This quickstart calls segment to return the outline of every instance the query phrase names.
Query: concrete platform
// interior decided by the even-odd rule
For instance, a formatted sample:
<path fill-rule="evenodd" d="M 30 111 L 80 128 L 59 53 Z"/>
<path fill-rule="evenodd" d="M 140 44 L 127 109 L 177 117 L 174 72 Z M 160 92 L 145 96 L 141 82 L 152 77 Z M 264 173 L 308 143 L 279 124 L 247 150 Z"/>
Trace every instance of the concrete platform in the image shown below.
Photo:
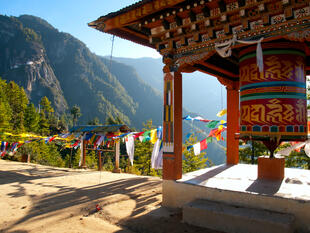
<path fill-rule="evenodd" d="M 230 205 L 225 204 L 221 202 L 217 202 L 198 199 L 185 205 L 183 208 L 183 221 L 190 224 L 215 230 L 231 233 L 293 233 L 295 217 L 290 214 L 286 214 L 259 209 L 248 208 Z"/>
<path fill-rule="evenodd" d="M 182 179 L 176 181 L 166 180 L 163 181 L 163 205 L 168 207 L 177 208 L 182 208 L 187 204 L 196 200 L 201 199 L 212 201 L 221 202 L 228 205 L 234 205 L 242 207 L 265 210 L 283 213 L 291 214 L 295 216 L 295 222 L 294 229 L 298 232 L 310 232 L 310 171 L 306 170 L 289 168 L 285 170 L 285 178 L 281 181 L 277 181 L 257 180 L 257 165 L 249 165 L 239 164 L 234 166 L 221 165 L 210 168 L 203 169 L 183 175 Z"/>

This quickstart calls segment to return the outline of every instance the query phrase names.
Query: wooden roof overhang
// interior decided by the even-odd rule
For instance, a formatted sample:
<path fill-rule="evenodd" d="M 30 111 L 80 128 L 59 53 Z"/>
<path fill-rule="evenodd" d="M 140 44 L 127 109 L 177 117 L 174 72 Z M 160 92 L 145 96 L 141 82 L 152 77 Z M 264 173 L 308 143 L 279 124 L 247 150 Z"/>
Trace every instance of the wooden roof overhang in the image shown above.
<path fill-rule="evenodd" d="M 215 51 L 215 45 L 224 43 L 234 37 L 240 40 L 252 41 L 264 37 L 263 43 L 269 41 L 297 41 L 304 42 L 307 56 L 307 73 L 310 74 L 310 5 L 309 0 L 142 0 L 128 7 L 101 17 L 89 24 L 89 26 L 101 31 L 156 49 L 163 55 L 163 61 L 166 65 L 164 69 L 173 70 L 177 69 L 182 72 L 192 72 L 198 70 L 215 76 L 223 80 L 237 81 L 239 76 L 239 50 L 248 45 L 240 43 L 233 43 L 231 56 L 224 58 Z"/>

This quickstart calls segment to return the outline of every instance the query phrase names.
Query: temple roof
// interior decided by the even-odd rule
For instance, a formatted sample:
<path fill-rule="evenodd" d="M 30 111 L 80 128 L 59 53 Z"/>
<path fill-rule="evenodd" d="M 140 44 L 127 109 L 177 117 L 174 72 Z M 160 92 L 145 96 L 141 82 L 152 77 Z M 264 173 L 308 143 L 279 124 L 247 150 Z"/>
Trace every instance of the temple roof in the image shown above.
<path fill-rule="evenodd" d="M 108 15 L 102 17 L 108 18 L 110 18 L 114 17 L 123 13 L 125 13 L 131 10 L 135 9 L 148 2 L 150 2 L 153 0 L 142 0 L 140 1 L 139 1 L 135 3 L 125 7 L 117 11 L 109 13 Z"/>
<path fill-rule="evenodd" d="M 143 0 L 117 11 L 110 13 L 88 24 L 93 28 L 158 50 L 162 55 L 166 64 L 172 63 L 182 67 L 185 73 L 197 70 L 220 77 L 232 79 L 238 79 L 238 74 L 239 49 L 248 46 L 237 41 L 253 41 L 264 38 L 263 43 L 269 41 L 296 41 L 305 42 L 305 50 L 308 58 L 310 54 L 309 46 L 310 36 L 310 5 L 308 0 L 190 0 Z M 222 58 L 215 49 L 230 41 L 234 42 L 230 45 L 233 50 L 229 58 Z M 307 57 L 307 67 L 310 67 L 310 61 Z"/>

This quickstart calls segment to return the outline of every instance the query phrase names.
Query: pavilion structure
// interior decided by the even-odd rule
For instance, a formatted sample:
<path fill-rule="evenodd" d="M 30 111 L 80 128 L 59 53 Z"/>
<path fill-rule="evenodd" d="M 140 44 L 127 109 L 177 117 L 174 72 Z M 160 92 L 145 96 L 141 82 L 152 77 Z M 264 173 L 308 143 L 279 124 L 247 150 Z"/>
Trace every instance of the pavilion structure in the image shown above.
<path fill-rule="evenodd" d="M 199 71 L 216 77 L 227 88 L 227 166 L 238 164 L 239 157 L 238 152 L 239 139 L 262 141 L 267 146 L 271 153 L 271 158 L 262 158 L 259 162 L 261 168 L 258 172 L 258 178 L 272 179 L 281 181 L 284 177 L 284 159 L 273 158 L 273 151 L 281 141 L 303 141 L 307 139 L 306 86 L 306 74 L 310 74 L 310 5 L 309 0 L 142 0 L 134 4 L 120 10 L 101 17 L 94 21 L 89 23 L 90 27 L 157 50 L 163 56 L 164 101 L 163 138 L 164 142 L 163 171 L 164 186 L 169 181 L 181 180 L 182 176 L 182 73 L 189 73 Z M 165 199 L 165 188 L 163 194 Z"/>

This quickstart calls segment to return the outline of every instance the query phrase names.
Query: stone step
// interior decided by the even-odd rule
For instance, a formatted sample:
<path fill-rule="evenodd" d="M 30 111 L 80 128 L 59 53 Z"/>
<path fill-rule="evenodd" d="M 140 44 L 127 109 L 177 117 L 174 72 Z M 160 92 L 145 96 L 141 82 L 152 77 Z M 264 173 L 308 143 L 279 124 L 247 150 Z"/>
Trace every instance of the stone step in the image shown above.
<path fill-rule="evenodd" d="M 189 224 L 225 232 L 234 233 L 293 233 L 294 227 L 295 215 L 283 213 L 268 211 L 270 210 L 256 209 L 231 205 L 224 203 L 217 202 L 206 200 L 198 199 L 186 204 L 183 208 L 183 221 Z"/>

